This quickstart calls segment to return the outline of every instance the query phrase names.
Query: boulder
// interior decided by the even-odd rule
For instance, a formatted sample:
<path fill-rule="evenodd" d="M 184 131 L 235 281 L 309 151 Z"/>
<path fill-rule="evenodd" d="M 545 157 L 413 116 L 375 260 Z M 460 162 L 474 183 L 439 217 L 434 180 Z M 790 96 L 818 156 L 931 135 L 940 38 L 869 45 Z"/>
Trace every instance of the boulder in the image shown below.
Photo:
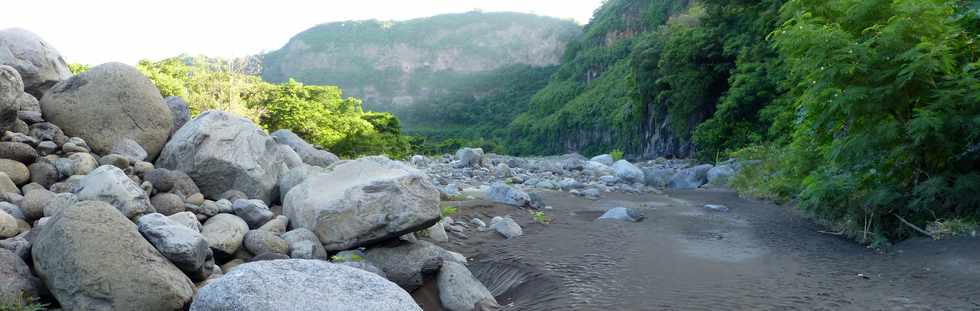
<path fill-rule="evenodd" d="M 268 253 L 287 254 L 289 253 L 289 246 L 288 242 L 272 232 L 261 230 L 251 230 L 244 236 L 243 244 L 249 252 L 256 255 L 260 255 Z"/>
<path fill-rule="evenodd" d="M 289 146 L 298 154 L 304 163 L 309 165 L 321 167 L 327 167 L 340 160 L 337 156 L 327 151 L 319 150 L 288 129 L 280 129 L 271 134 L 277 143 Z"/>
<path fill-rule="evenodd" d="M 76 195 L 72 193 L 61 193 L 55 194 L 46 190 L 37 190 L 38 195 L 41 199 L 46 195 L 51 195 L 43 207 L 43 217 L 51 217 L 63 211 L 64 210 L 73 206 L 79 201 Z"/>
<path fill-rule="evenodd" d="M 0 171 L 0 194 L 7 193 L 13 193 L 20 194 L 21 190 L 17 186 L 6 173 Z"/>
<path fill-rule="evenodd" d="M 23 84 L 19 74 L 14 68 L 0 64 L 0 134 L 4 131 L 14 131 L 17 126 L 18 116 L 18 108 L 16 100 L 23 92 Z"/>
<path fill-rule="evenodd" d="M 86 175 L 90 173 L 94 170 L 99 166 L 98 160 L 91 154 L 86 152 L 80 152 L 78 153 L 74 153 L 69 156 L 68 159 L 72 164 L 72 168 L 73 172 L 77 175 Z"/>
<path fill-rule="evenodd" d="M 564 155 L 558 164 L 561 169 L 565 171 L 580 171 L 584 169 L 587 159 L 579 154 L 574 153 L 572 154 Z"/>
<path fill-rule="evenodd" d="M 644 182 L 644 172 L 629 162 L 625 160 L 619 160 L 614 163 L 611 167 L 614 172 L 616 176 L 626 181 L 631 183 L 636 182 Z"/>
<path fill-rule="evenodd" d="M 209 111 L 200 115 L 177 131 L 164 148 L 156 163 L 156 167 L 182 171 L 191 177 L 201 192 L 208 198 L 217 199 L 225 192 L 232 189 L 243 191 L 248 197 L 271 203 L 276 194 L 278 180 L 287 170 L 274 140 L 248 120 L 225 112 L 217 111 Z"/>
<path fill-rule="evenodd" d="M 490 228 L 494 230 L 506 238 L 509 239 L 515 238 L 523 235 L 523 231 L 520 225 L 515 222 L 512 218 L 508 217 L 494 217 L 491 223 Z"/>
<path fill-rule="evenodd" d="M 168 192 L 184 196 L 189 196 L 195 194 L 200 193 L 200 189 L 197 187 L 192 178 L 183 172 L 161 168 L 154 168 L 144 174 L 144 180 L 149 181 L 158 192 Z"/>
<path fill-rule="evenodd" d="M 190 307 L 191 311 L 220 310 L 255 311 L 320 310 L 343 311 L 399 311 L 422 310 L 405 290 L 375 274 L 354 268 L 322 261 L 294 259 L 284 260 L 262 261 L 242 264 L 219 279 L 201 288 Z"/>
<path fill-rule="evenodd" d="M 706 177 L 708 185 L 719 186 L 727 186 L 730 180 L 736 173 L 734 169 L 729 165 L 721 165 L 710 168 L 707 173 Z"/>
<path fill-rule="evenodd" d="M 315 232 L 328 251 L 346 250 L 390 239 L 431 226 L 440 219 L 439 193 L 425 174 L 403 163 L 382 157 L 368 157 L 331 166 L 331 172 L 311 177 L 289 191 L 283 203 L 284 213 L 290 220 L 294 228 L 305 228 Z"/>
<path fill-rule="evenodd" d="M 6 249 L 0 248 L 0 280 L 4 280 L 0 284 L 0 299 L 15 297 L 21 297 L 21 295 L 27 295 L 31 297 L 38 297 L 45 292 L 44 286 L 40 280 L 33 275 L 29 267 L 20 256 Z M 14 311 L 19 309 L 10 309 Z"/>
<path fill-rule="evenodd" d="M 159 91 L 147 77 L 134 67 L 120 63 L 107 63 L 93 68 L 83 73 L 57 84 L 48 91 L 40 101 L 43 114 L 48 121 L 58 125 L 67 135 L 81 137 L 97 154 L 122 153 L 112 151 L 136 149 L 134 145 L 145 151 L 149 159 L 155 159 L 166 142 L 173 125 L 173 120 L 168 108 L 164 104 Z"/>
<path fill-rule="evenodd" d="M 669 168 L 643 168 L 644 173 L 645 185 L 652 187 L 661 188 L 666 188 L 672 176 L 677 173 L 675 169 Z"/>
<path fill-rule="evenodd" d="M 0 173 L 5 173 L 15 185 L 21 186 L 32 180 L 31 179 L 31 171 L 27 169 L 27 166 L 22 163 L 9 159 L 0 159 Z"/>
<path fill-rule="evenodd" d="M 123 213 L 127 218 L 134 219 L 141 215 L 155 212 L 147 195 L 142 188 L 131 179 L 121 170 L 114 166 L 105 165 L 98 168 L 80 179 L 77 189 L 73 191 L 77 196 L 79 200 L 94 200 L 109 203 Z"/>
<path fill-rule="evenodd" d="M 159 193 L 151 198 L 150 202 L 156 211 L 157 212 L 166 216 L 173 215 L 185 211 L 185 205 L 183 200 L 180 196 L 170 193 Z"/>
<path fill-rule="evenodd" d="M 3 210 L 0 210 L 0 239 L 4 239 L 13 237 L 20 233 L 18 226 L 18 219 L 11 215 L 7 212 Z"/>
<path fill-rule="evenodd" d="M 608 154 L 603 154 L 594 157 L 590 159 L 590 161 L 595 162 L 602 164 L 606 166 L 612 166 L 615 162 L 612 156 Z"/>
<path fill-rule="evenodd" d="M 457 167 L 478 167 L 482 165 L 484 154 L 483 148 L 462 148 L 456 151 Z"/>
<path fill-rule="evenodd" d="M 249 231 L 248 224 L 237 216 L 221 213 L 210 218 L 203 224 L 201 233 L 210 247 L 215 251 L 215 255 L 227 257 L 235 253 L 241 246 L 243 242 L 245 234 Z"/>
<path fill-rule="evenodd" d="M 173 124 L 170 135 L 174 133 L 190 120 L 190 112 L 186 103 L 179 97 L 171 96 L 164 99 L 164 103 L 168 108 L 170 110 L 173 121 Z"/>
<path fill-rule="evenodd" d="M 434 260 L 440 264 L 447 261 L 453 261 L 465 264 L 466 259 L 429 242 L 421 241 L 415 242 L 405 242 L 393 247 L 377 247 L 369 249 L 365 252 L 365 259 L 379 268 L 387 275 L 388 279 L 409 291 L 413 291 L 423 284 L 423 269 L 426 264 Z"/>
<path fill-rule="evenodd" d="M 480 281 L 476 279 L 465 265 L 456 262 L 448 261 L 443 264 L 438 274 L 437 283 L 440 301 L 444 310 L 455 311 L 469 311 L 474 310 L 476 305 L 482 301 L 487 301 L 492 305 L 498 304 L 491 293 Z"/>
<path fill-rule="evenodd" d="M 494 169 L 494 173 L 495 177 L 500 178 L 509 178 L 513 176 L 513 172 L 511 168 L 505 163 L 499 163 Z"/>
<path fill-rule="evenodd" d="M 327 255 L 326 251 L 320 243 L 315 233 L 314 233 L 308 229 L 298 228 L 285 233 L 281 237 L 287 242 L 289 251 L 288 255 L 292 258 L 303 259 L 327 260 Z"/>
<path fill-rule="evenodd" d="M 279 180 L 280 201 L 285 202 L 285 197 L 291 189 L 300 184 L 310 177 L 319 174 L 323 174 L 327 172 L 324 168 L 318 166 L 308 165 L 302 165 L 291 169 Z"/>
<path fill-rule="evenodd" d="M 618 207 L 610 209 L 600 216 L 597 220 L 617 220 L 622 221 L 637 222 L 642 221 L 645 217 L 642 213 L 632 208 Z"/>
<path fill-rule="evenodd" d="M 527 206 L 531 201 L 529 195 L 525 192 L 515 187 L 498 182 L 491 185 L 487 192 L 487 196 L 488 200 L 499 203 L 517 206 Z"/>
<path fill-rule="evenodd" d="M 140 235 L 135 225 L 110 204 L 97 201 L 84 201 L 50 218 L 34 238 L 32 252 L 35 270 L 65 310 L 179 310 L 192 299 L 194 292 L 194 283 Z"/>
<path fill-rule="evenodd" d="M 713 166 L 709 164 L 705 164 L 680 170 L 673 175 L 668 183 L 668 188 L 685 189 L 696 189 L 703 185 L 707 182 L 707 173 Z"/>
<path fill-rule="evenodd" d="M 137 223 L 139 231 L 148 242 L 152 245 L 165 257 L 194 281 L 204 281 L 211 273 L 210 267 L 214 264 L 213 253 L 204 237 L 199 232 L 180 224 L 161 214 L 155 213 L 141 216 Z"/>
<path fill-rule="evenodd" d="M 234 201 L 232 209 L 236 215 L 247 223 L 251 229 L 256 229 L 260 227 L 270 220 L 275 217 L 274 213 L 260 200 L 248 200 L 240 199 L 235 201 Z"/>
<path fill-rule="evenodd" d="M 186 211 L 167 216 L 171 221 L 184 226 L 197 232 L 201 232 L 202 225 L 194 213 Z"/>
<path fill-rule="evenodd" d="M 18 71 L 23 80 L 25 91 L 37 98 L 41 97 L 48 89 L 60 81 L 70 78 L 71 74 L 66 63 L 59 53 L 49 44 L 32 32 L 17 28 L 0 30 L 0 64 L 10 66 Z"/>
<path fill-rule="evenodd" d="M 5 159 L 9 159 L 17 161 L 27 165 L 34 163 L 38 157 L 38 153 L 30 145 L 19 142 L 9 142 L 5 141 L 0 143 L 0 158 Z"/>
<path fill-rule="evenodd" d="M 34 163 L 29 166 L 29 173 L 31 177 L 31 182 L 39 184 L 45 187 L 49 187 L 63 178 L 58 168 L 52 162 L 47 160 L 48 159 L 40 158 L 42 159 Z M 70 161 L 69 162 L 69 166 L 71 166 Z"/>

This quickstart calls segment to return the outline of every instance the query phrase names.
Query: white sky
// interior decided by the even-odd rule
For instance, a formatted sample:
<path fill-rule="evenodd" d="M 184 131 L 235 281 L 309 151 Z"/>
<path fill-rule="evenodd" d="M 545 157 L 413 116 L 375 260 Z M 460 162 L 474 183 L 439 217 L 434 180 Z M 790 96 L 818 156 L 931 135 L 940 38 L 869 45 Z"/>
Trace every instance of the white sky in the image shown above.
<path fill-rule="evenodd" d="M 603 0 L 327 0 L 323 1 L 283 0 L 156 0 L 48 0 L 44 1 L 4 1 L 3 11 L 12 13 L 0 17 L 0 28 L 19 27 L 33 31 L 57 48 L 68 62 L 95 65 L 110 61 L 118 61 L 134 64 L 142 58 L 159 59 L 184 53 L 228 57 L 240 56 L 278 49 L 292 36 L 317 24 L 334 21 L 374 19 L 385 20 L 402 20 L 448 13 L 468 12 L 478 8 L 484 11 L 515 11 L 572 19 L 584 25 Z"/>

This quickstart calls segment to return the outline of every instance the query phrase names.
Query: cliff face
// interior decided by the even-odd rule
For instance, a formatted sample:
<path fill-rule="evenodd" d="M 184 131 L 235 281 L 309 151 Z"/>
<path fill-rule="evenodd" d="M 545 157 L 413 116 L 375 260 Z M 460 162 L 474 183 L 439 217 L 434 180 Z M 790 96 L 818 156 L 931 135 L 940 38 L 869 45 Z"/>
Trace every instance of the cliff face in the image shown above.
<path fill-rule="evenodd" d="M 670 18 L 687 12 L 692 0 L 609 0 L 599 8 L 581 35 L 570 43 L 561 65 L 551 82 L 534 96 L 527 112 L 514 120 L 510 127 L 510 138 L 520 137 L 516 154 L 549 154 L 571 152 L 587 154 L 604 153 L 614 149 L 625 150 L 629 155 L 651 158 L 660 156 L 673 157 L 686 157 L 691 155 L 690 133 L 676 133 L 669 124 L 671 119 L 657 96 L 657 64 L 662 43 L 658 33 Z"/>
<path fill-rule="evenodd" d="M 339 85 L 350 96 L 362 98 L 369 108 L 382 110 L 414 104 L 421 98 L 447 92 L 448 82 L 473 73 L 484 72 L 512 65 L 548 66 L 558 64 L 568 42 L 580 33 L 580 28 L 573 22 L 521 13 L 470 13 L 443 15 L 401 22 L 369 21 L 357 21 L 322 24 L 305 31 L 292 38 L 283 48 L 263 56 L 263 79 L 277 83 L 292 78 L 304 83 Z"/>

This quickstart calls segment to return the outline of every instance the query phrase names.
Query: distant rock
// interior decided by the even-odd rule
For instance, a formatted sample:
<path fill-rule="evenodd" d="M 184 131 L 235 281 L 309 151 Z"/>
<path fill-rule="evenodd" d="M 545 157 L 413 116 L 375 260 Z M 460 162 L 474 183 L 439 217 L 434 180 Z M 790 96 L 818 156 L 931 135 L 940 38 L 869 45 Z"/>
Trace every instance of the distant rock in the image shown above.
<path fill-rule="evenodd" d="M 493 183 L 487 191 L 487 197 L 490 201 L 517 206 L 527 206 L 531 201 L 529 195 L 525 192 L 515 187 L 501 183 Z"/>
<path fill-rule="evenodd" d="M 74 192 L 80 200 L 89 200 L 102 201 L 110 204 L 116 208 L 129 219 L 136 219 L 140 215 L 155 212 L 146 193 L 119 168 L 109 165 L 100 167 L 81 178 L 78 187 Z"/>
<path fill-rule="evenodd" d="M 730 180 L 736 173 L 734 169 L 729 165 L 720 165 L 711 168 L 707 173 L 707 184 L 715 186 L 728 186 Z"/>
<path fill-rule="evenodd" d="M 289 146 L 298 154 L 304 163 L 315 166 L 322 167 L 327 167 L 340 160 L 337 156 L 327 151 L 319 150 L 288 129 L 280 129 L 271 134 L 277 143 Z"/>
<path fill-rule="evenodd" d="M 164 148 L 156 163 L 156 167 L 182 171 L 191 177 L 204 195 L 215 200 L 228 190 L 240 190 L 253 199 L 259 199 L 270 204 L 277 195 L 277 186 L 279 178 L 286 173 L 287 169 L 273 139 L 248 120 L 225 112 L 215 111 L 208 111 L 186 124 L 176 132 Z"/>
<path fill-rule="evenodd" d="M 707 204 L 703 206 L 705 207 L 704 208 L 710 211 L 719 212 L 729 212 L 730 208 L 724 205 L 716 204 Z"/>
<path fill-rule="evenodd" d="M 589 160 L 595 162 L 608 166 L 612 166 L 615 161 L 614 160 L 612 156 L 608 154 L 604 154 L 593 157 Z"/>
<path fill-rule="evenodd" d="M 625 160 L 619 160 L 614 163 L 611 167 L 614 172 L 616 176 L 628 182 L 644 182 L 644 172 L 629 162 Z"/>
<path fill-rule="evenodd" d="M 676 170 L 671 168 L 644 168 L 643 170 L 644 172 L 645 182 L 644 182 L 647 186 L 659 188 L 666 188 L 671 178 L 676 174 Z"/>
<path fill-rule="evenodd" d="M 614 208 L 610 209 L 600 216 L 597 220 L 617 220 L 622 221 L 637 222 L 641 221 L 646 218 L 644 215 L 635 209 L 631 208 L 619 207 Z"/>
<path fill-rule="evenodd" d="M 67 64 L 56 49 L 50 44 L 46 42 L 35 34 L 27 30 L 16 28 L 0 30 L 0 64 L 11 66 L 19 72 L 23 80 L 25 91 L 37 98 L 41 98 L 44 93 L 55 84 L 72 76 Z"/>
<path fill-rule="evenodd" d="M 333 166 L 330 172 L 311 177 L 289 191 L 284 200 L 283 211 L 295 228 L 305 228 L 315 232 L 328 251 L 345 250 L 386 240 L 430 226 L 440 219 L 439 193 L 425 174 L 400 162 L 381 157 L 367 157 Z"/>
<path fill-rule="evenodd" d="M 32 255 L 37 272 L 64 310 L 178 310 L 190 301 L 194 293 L 194 287 L 190 279 L 162 255 L 140 235 L 135 225 L 117 210 L 107 203 L 96 201 L 84 201 L 50 218 L 33 240 Z"/>
<path fill-rule="evenodd" d="M 40 103 L 44 117 L 50 122 L 58 125 L 67 135 L 82 137 L 95 152 L 100 154 L 119 153 L 112 151 L 121 149 L 130 150 L 136 149 L 129 145 L 136 145 L 146 152 L 150 160 L 155 159 L 167 141 L 173 126 L 173 120 L 169 109 L 165 106 L 158 90 L 149 79 L 134 67 L 120 63 L 107 63 L 93 68 L 79 75 L 58 83 L 45 94 Z"/>
<path fill-rule="evenodd" d="M 673 175 L 668 183 L 668 188 L 685 189 L 695 189 L 707 183 L 707 172 L 714 167 L 710 164 L 706 164 L 680 170 Z"/>
<path fill-rule="evenodd" d="M 484 156 L 484 152 L 482 148 L 462 148 L 456 151 L 456 158 L 458 162 L 456 167 L 478 167 L 482 165 L 483 158 Z"/>
<path fill-rule="evenodd" d="M 284 311 L 301 309 L 307 310 L 356 311 L 368 310 L 377 311 L 403 311 L 422 310 L 405 290 L 375 274 L 354 268 L 322 261 L 291 259 L 253 262 L 241 265 L 217 280 L 201 288 L 190 307 L 190 311 L 223 310 L 250 311 Z"/>

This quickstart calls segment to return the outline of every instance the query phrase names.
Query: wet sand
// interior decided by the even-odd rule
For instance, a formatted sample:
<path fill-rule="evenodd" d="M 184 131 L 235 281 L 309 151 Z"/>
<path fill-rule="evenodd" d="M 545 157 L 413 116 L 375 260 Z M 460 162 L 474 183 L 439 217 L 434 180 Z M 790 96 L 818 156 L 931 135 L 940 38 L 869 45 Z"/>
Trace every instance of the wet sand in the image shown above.
<path fill-rule="evenodd" d="M 465 254 L 471 261 L 471 270 L 492 291 L 506 310 L 980 310 L 980 238 L 966 238 L 938 241 L 915 239 L 902 242 L 883 254 L 836 236 L 817 232 L 822 229 L 797 214 L 790 208 L 741 198 L 728 190 L 700 190 L 692 191 L 671 191 L 664 194 L 605 194 L 601 200 L 593 201 L 558 192 L 541 194 L 553 209 L 544 211 L 554 221 L 547 225 L 535 223 L 526 210 L 477 200 L 451 203 L 459 208 L 458 220 L 478 216 L 486 222 L 493 216 L 510 214 L 525 228 L 523 236 L 507 241 L 494 232 L 466 231 L 466 240 L 454 235 L 443 247 Z M 640 223 L 593 221 L 606 209 L 619 206 L 638 208 L 647 218 Z M 723 204 L 732 209 L 728 212 L 705 211 L 703 204 Z M 437 293 L 421 291 L 415 294 L 437 300 Z M 426 310 L 439 310 L 430 304 Z"/>

